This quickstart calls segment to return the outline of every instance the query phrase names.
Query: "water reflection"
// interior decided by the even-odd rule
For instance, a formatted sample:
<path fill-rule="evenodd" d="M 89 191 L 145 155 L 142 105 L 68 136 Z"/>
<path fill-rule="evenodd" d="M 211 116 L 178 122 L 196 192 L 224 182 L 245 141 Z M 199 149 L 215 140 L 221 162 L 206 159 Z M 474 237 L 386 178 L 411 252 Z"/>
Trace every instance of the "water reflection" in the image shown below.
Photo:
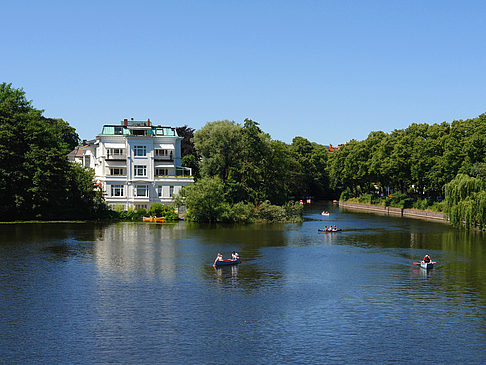
<path fill-rule="evenodd" d="M 86 224 L 0 227 L 0 322 L 5 324 L 0 355 L 6 363 L 34 362 L 40 354 L 44 363 L 149 363 L 172 362 L 209 363 L 228 349 L 238 349 L 248 363 L 412 362 L 416 353 L 432 352 L 437 363 L 485 362 L 486 358 L 486 241 L 484 235 L 456 231 L 445 225 L 339 212 L 334 206 L 326 222 L 318 215 L 323 209 L 306 207 L 306 222 L 300 225 L 196 225 L 183 223 L 159 225 L 123 223 L 106 225 Z M 243 261 L 241 265 L 218 268 L 211 267 L 217 251 L 227 256 L 234 250 L 238 251 Z M 412 266 L 427 252 L 438 265 L 428 271 Z M 318 234 L 324 222 L 344 228 L 342 233 Z M 430 325 L 423 326 L 424 317 Z"/>
<path fill-rule="evenodd" d="M 215 274 L 216 278 L 216 281 L 220 284 L 228 284 L 232 286 L 236 286 L 239 284 L 238 279 L 238 272 L 239 268 L 238 265 L 231 265 L 233 266 L 222 268 L 224 267 L 214 267 Z M 229 281 L 228 283 L 228 279 L 230 279 Z"/>

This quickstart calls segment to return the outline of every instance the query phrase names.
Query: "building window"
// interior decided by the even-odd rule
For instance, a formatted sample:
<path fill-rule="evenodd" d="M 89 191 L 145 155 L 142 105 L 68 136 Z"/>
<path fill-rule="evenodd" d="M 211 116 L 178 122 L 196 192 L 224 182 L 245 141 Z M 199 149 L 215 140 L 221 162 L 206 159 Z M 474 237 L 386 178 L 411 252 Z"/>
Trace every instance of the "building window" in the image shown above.
<path fill-rule="evenodd" d="M 170 186 L 169 191 L 169 196 L 172 197 L 174 192 L 174 186 Z"/>
<path fill-rule="evenodd" d="M 134 168 L 134 175 L 137 176 L 147 176 L 146 167 L 145 165 L 135 165 Z"/>
<path fill-rule="evenodd" d="M 167 168 L 155 168 L 155 176 L 165 176 L 169 175 L 168 170 Z"/>
<path fill-rule="evenodd" d="M 86 167 L 90 167 L 90 157 L 89 155 L 85 155 L 84 158 L 84 166 Z"/>
<path fill-rule="evenodd" d="M 124 151 L 124 149 L 116 148 L 111 148 L 113 149 L 109 149 L 109 155 L 121 155 L 119 156 L 123 155 Z"/>
<path fill-rule="evenodd" d="M 157 188 L 157 193 L 158 197 L 162 197 L 163 187 L 162 185 L 158 185 Z"/>
<path fill-rule="evenodd" d="M 115 197 L 118 196 L 120 196 L 118 197 L 124 196 L 124 186 L 122 185 L 111 185 L 111 196 Z"/>
<path fill-rule="evenodd" d="M 164 135 L 164 132 L 162 128 L 157 128 L 156 131 L 156 135 Z"/>
<path fill-rule="evenodd" d="M 114 134 L 117 135 L 122 135 L 123 133 L 123 127 L 119 126 L 120 127 L 115 126 L 114 130 Z"/>
<path fill-rule="evenodd" d="M 155 149 L 154 154 L 155 152 L 155 158 L 169 159 L 173 159 L 173 150 L 163 149 Z"/>
<path fill-rule="evenodd" d="M 135 208 L 138 209 L 147 209 L 147 204 L 135 204 Z"/>
<path fill-rule="evenodd" d="M 110 168 L 110 175 L 113 176 L 125 176 L 125 169 L 123 168 Z"/>
<path fill-rule="evenodd" d="M 146 156 L 146 146 L 134 146 L 134 156 Z"/>
<path fill-rule="evenodd" d="M 137 185 L 136 188 L 136 196 L 139 197 L 147 197 L 148 195 L 148 186 L 146 185 Z"/>

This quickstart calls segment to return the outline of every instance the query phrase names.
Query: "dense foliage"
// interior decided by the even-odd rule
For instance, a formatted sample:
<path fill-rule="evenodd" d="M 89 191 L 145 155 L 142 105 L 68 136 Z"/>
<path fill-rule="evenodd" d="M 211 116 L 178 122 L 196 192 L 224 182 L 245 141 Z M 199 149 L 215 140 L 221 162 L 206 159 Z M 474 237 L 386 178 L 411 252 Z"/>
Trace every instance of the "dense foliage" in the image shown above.
<path fill-rule="evenodd" d="M 184 205 L 187 210 L 186 220 L 190 221 L 215 223 L 216 222 L 238 222 L 242 223 L 259 222 L 298 222 L 302 221 L 302 206 L 296 202 L 288 202 L 281 206 L 272 205 L 269 201 L 265 201 L 256 206 L 252 203 L 242 201 L 232 204 L 225 199 L 225 185 L 221 178 L 217 177 L 204 177 L 195 184 L 183 187 L 175 199 L 177 205 Z"/>
<path fill-rule="evenodd" d="M 301 137 L 295 137 L 291 145 L 271 139 L 269 135 L 262 131 L 256 121 L 245 119 L 243 126 L 231 121 L 217 121 L 208 123 L 194 134 L 194 144 L 198 152 L 202 157 L 200 164 L 200 172 L 202 177 L 218 177 L 223 181 L 225 200 L 232 204 L 243 201 L 256 204 L 268 200 L 274 204 L 283 204 L 292 197 L 297 198 L 308 196 L 322 198 L 329 195 L 326 167 L 327 152 L 323 146 L 308 141 Z"/>
<path fill-rule="evenodd" d="M 485 176 L 486 138 L 486 113 L 477 118 L 438 124 L 413 124 L 403 130 L 395 130 L 389 134 L 382 132 L 372 132 L 366 140 L 360 142 L 353 140 L 346 144 L 338 151 L 330 155 L 328 168 L 330 176 L 331 187 L 340 191 L 348 190 L 354 196 L 364 193 L 378 191 L 387 195 L 390 191 L 406 193 L 413 196 L 435 200 L 443 195 L 444 185 L 452 180 L 459 173 L 465 173 L 474 176 Z"/>
<path fill-rule="evenodd" d="M 486 181 L 486 113 L 476 118 L 438 124 L 413 124 L 402 130 L 395 130 L 389 134 L 382 132 L 372 132 L 366 140 L 360 142 L 353 140 L 329 156 L 328 170 L 332 189 L 342 192 L 341 198 L 366 197 L 370 202 L 377 203 L 377 196 L 381 196 L 384 204 L 404 207 L 431 208 L 442 208 L 436 203 L 446 197 L 445 205 L 454 224 L 462 222 L 469 226 L 481 224 L 486 217 L 480 205 L 484 190 L 484 186 L 470 195 L 464 196 L 460 202 L 454 194 L 456 186 L 461 186 L 460 190 L 468 186 L 465 182 L 472 177 L 481 182 Z"/>
<path fill-rule="evenodd" d="M 108 212 L 101 194 L 93 188 L 93 171 L 69 162 L 65 156 L 80 142 L 78 136 L 70 125 L 61 119 L 50 119 L 42 116 L 42 110 L 36 110 L 26 98 L 23 89 L 13 89 L 11 84 L 1 83 L 0 88 L 0 220 L 5 221 L 24 219 L 84 219 L 102 216 Z"/>
<path fill-rule="evenodd" d="M 486 180 L 472 177 L 463 174 L 459 174 L 452 181 L 445 185 L 446 209 L 452 224 L 457 227 L 463 226 L 468 229 L 473 228 L 486 229 Z"/>
<path fill-rule="evenodd" d="M 179 136 L 183 138 L 181 142 L 181 156 L 182 158 L 186 156 L 191 155 L 197 158 L 198 156 L 196 150 L 192 141 L 193 136 L 194 138 L 194 133 L 195 129 L 191 128 L 186 125 L 183 125 L 185 126 L 175 128 L 178 135 Z"/>
<path fill-rule="evenodd" d="M 183 192 L 189 219 L 200 221 L 252 221 L 259 220 L 274 221 L 295 220 L 294 210 L 288 208 L 287 202 L 292 199 L 310 196 L 317 198 L 330 197 L 328 179 L 326 170 L 327 152 L 325 147 L 309 141 L 301 137 L 296 137 L 290 145 L 274 140 L 261 130 L 258 123 L 247 118 L 242 125 L 226 120 L 207 123 L 204 127 L 194 133 L 193 143 L 201 159 L 199 163 L 188 158 L 185 164 L 199 173 L 202 178 L 193 188 L 186 188 Z M 297 215 L 300 220 L 301 212 L 300 206 Z M 192 204 L 192 200 L 197 200 L 199 204 Z"/>

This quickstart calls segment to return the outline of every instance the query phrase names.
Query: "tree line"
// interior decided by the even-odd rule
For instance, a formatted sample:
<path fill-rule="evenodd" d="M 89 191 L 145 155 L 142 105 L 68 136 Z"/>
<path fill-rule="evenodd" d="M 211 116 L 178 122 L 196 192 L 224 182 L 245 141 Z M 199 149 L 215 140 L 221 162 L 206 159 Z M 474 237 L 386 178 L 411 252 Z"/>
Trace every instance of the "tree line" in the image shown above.
<path fill-rule="evenodd" d="M 442 207 L 449 214 L 452 224 L 484 227 L 486 216 L 486 113 L 476 118 L 436 124 L 411 124 L 408 128 L 386 133 L 381 131 L 373 132 L 363 141 L 351 140 L 335 152 L 328 152 L 326 147 L 301 137 L 295 137 L 290 144 L 273 139 L 261 129 L 258 122 L 248 119 L 241 124 L 227 120 L 210 122 L 197 131 L 187 126 L 177 128 L 178 134 L 182 136 L 183 165 L 191 167 L 196 180 L 195 185 L 183 188 L 176 201 L 187 206 L 189 219 L 215 222 L 292 221 L 301 219 L 302 210 L 300 206 L 288 202 L 310 197 L 316 199 L 367 197 L 370 201 L 384 199 L 420 203 L 417 207 L 426 208 L 443 199 Z M 103 198 L 102 193 L 93 184 L 94 171 L 68 161 L 66 155 L 81 142 L 74 129 L 64 120 L 44 117 L 41 110 L 34 108 L 22 89 L 14 89 L 11 84 L 1 83 L 0 88 L 0 221 L 44 219 L 93 219 L 103 217 L 113 217 Z"/>
<path fill-rule="evenodd" d="M 184 204 L 188 210 L 188 218 L 197 221 L 227 221 L 231 222 L 266 221 L 291 221 L 301 216 L 302 208 L 288 201 L 310 196 L 316 199 L 331 198 L 332 192 L 329 188 L 328 175 L 326 169 L 328 155 L 325 147 L 301 137 L 295 137 L 290 145 L 273 139 L 259 127 L 259 123 L 247 118 L 242 125 L 235 122 L 226 120 L 210 122 L 194 133 L 190 141 L 194 146 L 194 155 L 183 157 L 183 164 L 197 170 L 196 185 L 183 188 L 178 199 L 178 204 Z"/>
<path fill-rule="evenodd" d="M 13 88 L 11 84 L 4 83 L 0 85 L 0 221 L 62 219 L 76 220 L 97 218 L 107 214 L 108 210 L 101 193 L 93 187 L 94 171 L 69 162 L 66 156 L 78 145 L 80 141 L 75 129 L 62 119 L 45 118 L 40 110 L 33 107 L 31 101 L 27 100 L 23 90 Z"/>
<path fill-rule="evenodd" d="M 380 195 L 391 201 L 394 194 L 405 208 L 407 204 L 420 208 L 426 208 L 445 200 L 439 207 L 449 214 L 452 223 L 457 226 L 461 225 L 483 227 L 486 219 L 485 191 L 486 171 L 486 113 L 476 118 L 436 124 L 412 124 L 406 129 L 395 130 L 390 133 L 380 132 L 371 132 L 365 141 L 352 140 L 336 152 L 329 155 L 327 170 L 328 169 L 331 189 L 341 194 L 341 199 L 345 200 L 354 197 L 366 197 L 369 203 L 380 202 Z"/>

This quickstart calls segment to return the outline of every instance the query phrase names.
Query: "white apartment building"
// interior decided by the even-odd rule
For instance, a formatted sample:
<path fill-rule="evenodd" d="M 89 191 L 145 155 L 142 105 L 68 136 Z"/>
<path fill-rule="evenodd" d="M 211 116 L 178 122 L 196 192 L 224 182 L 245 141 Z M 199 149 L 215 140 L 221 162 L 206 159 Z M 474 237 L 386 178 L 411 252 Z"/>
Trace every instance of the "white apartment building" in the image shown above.
<path fill-rule="evenodd" d="M 125 119 L 119 125 L 109 124 L 104 125 L 102 131 L 94 140 L 86 142 L 68 155 L 69 159 L 95 169 L 95 179 L 103 190 L 106 202 L 112 207 L 121 206 L 126 210 L 131 206 L 148 209 L 150 205 L 156 202 L 167 204 L 173 204 L 172 197 L 177 194 L 181 187 L 194 182 L 190 168 L 181 167 L 181 143 L 182 137 L 178 136 L 175 128 L 152 124 L 150 120 L 144 121 L 136 121 Z"/>

